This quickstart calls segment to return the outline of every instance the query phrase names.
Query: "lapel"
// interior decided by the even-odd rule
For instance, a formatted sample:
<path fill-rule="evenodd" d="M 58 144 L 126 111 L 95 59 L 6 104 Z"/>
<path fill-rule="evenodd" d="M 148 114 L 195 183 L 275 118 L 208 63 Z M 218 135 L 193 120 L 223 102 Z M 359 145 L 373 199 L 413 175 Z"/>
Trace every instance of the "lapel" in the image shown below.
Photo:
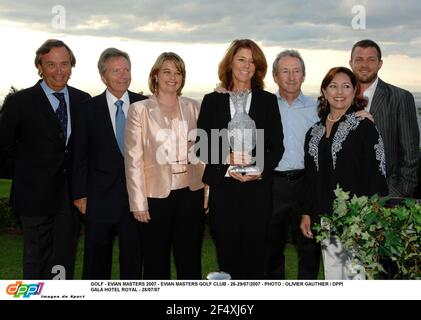
<path fill-rule="evenodd" d="M 121 154 L 120 150 L 118 146 L 111 119 L 107 101 L 106 96 L 106 90 L 101 95 L 97 96 L 98 100 L 96 104 L 96 111 L 94 115 L 95 126 L 96 130 L 102 125 L 102 129 L 100 132 L 100 136 L 105 136 L 108 141 L 112 142 L 113 148 Z"/>
<path fill-rule="evenodd" d="M 62 129 L 61 128 L 59 122 L 55 113 L 44 91 L 40 85 L 41 79 L 33 88 L 33 101 L 40 112 L 46 119 L 46 124 L 48 124 L 49 128 L 57 132 L 57 135 L 47 135 L 50 137 L 55 137 L 60 135 Z M 64 141 L 64 135 L 62 140 Z"/>
<path fill-rule="evenodd" d="M 104 130 L 111 141 L 113 139 L 115 143 L 115 147 L 119 150 L 111 118 L 110 119 L 111 115 L 109 111 L 108 104 L 106 96 L 106 90 L 101 95 L 97 96 L 97 100 L 95 106 L 97 110 L 95 115 L 96 127 L 101 124 L 105 125 L 103 126 Z M 130 104 L 134 103 L 135 98 L 132 93 L 128 91 Z"/>
<path fill-rule="evenodd" d="M 254 120 L 256 121 L 258 119 L 256 119 L 258 112 L 258 105 L 257 105 L 260 99 L 259 96 L 259 91 L 257 90 L 253 90 L 252 93 L 252 97 L 249 111 L 248 115 Z"/>
<path fill-rule="evenodd" d="M 180 110 L 182 119 L 185 126 L 186 131 L 187 135 L 189 132 L 197 127 L 197 111 L 193 105 L 188 101 L 190 100 L 186 100 L 182 97 L 179 97 L 180 105 Z"/>
<path fill-rule="evenodd" d="M 139 96 L 142 97 L 142 96 L 131 91 L 128 91 L 130 105 L 131 104 L 135 102 L 143 100 L 142 99 L 141 97 L 139 100 Z"/>
<path fill-rule="evenodd" d="M 191 129 L 192 124 L 193 126 L 192 117 L 193 113 L 191 111 L 191 107 L 188 102 L 181 97 L 179 97 L 179 106 L 180 110 L 181 118 L 180 131 L 187 137 L 188 133 Z"/>
<path fill-rule="evenodd" d="M 73 123 L 73 119 L 75 119 L 75 110 L 76 108 L 72 106 L 73 102 L 75 104 L 82 102 L 80 100 L 81 100 L 79 96 L 77 95 L 75 89 L 69 86 L 67 86 L 69 94 L 69 101 L 70 119 L 70 124 L 73 132 L 74 127 Z M 78 100 L 79 99 L 79 102 Z"/>
<path fill-rule="evenodd" d="M 223 128 L 227 128 L 228 124 L 228 123 L 231 119 L 230 102 L 230 98 L 228 93 L 226 94 L 220 94 L 218 95 L 220 100 L 218 104 L 219 106 L 220 104 L 222 111 L 221 109 L 220 116 L 222 121 L 222 125 L 219 129 Z"/>
<path fill-rule="evenodd" d="M 386 88 L 387 88 L 384 82 L 379 78 L 378 82 L 373 98 L 370 109 L 370 113 L 374 116 L 376 116 L 379 111 L 380 108 L 383 104 L 384 100 L 386 96 Z"/>
<path fill-rule="evenodd" d="M 146 106 L 148 113 L 149 116 L 151 120 L 157 123 L 157 128 L 168 128 L 168 125 L 165 120 L 161 113 L 157 99 L 155 95 L 152 95 L 149 99 L 154 102 L 152 103 L 147 103 Z"/>

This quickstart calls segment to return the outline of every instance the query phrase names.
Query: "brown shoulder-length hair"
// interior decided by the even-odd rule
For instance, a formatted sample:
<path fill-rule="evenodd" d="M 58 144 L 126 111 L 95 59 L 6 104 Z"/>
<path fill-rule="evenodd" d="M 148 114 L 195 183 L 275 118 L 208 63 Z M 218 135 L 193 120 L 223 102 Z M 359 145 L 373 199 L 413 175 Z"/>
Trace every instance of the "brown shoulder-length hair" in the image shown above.
<path fill-rule="evenodd" d="M 154 94 L 158 93 L 158 83 L 156 77 L 165 61 L 172 61 L 175 65 L 178 71 L 182 76 L 182 82 L 179 89 L 177 91 L 177 95 L 182 95 L 182 90 L 185 84 L 186 76 L 186 71 L 185 64 L 183 60 L 180 56 L 173 52 L 162 52 L 158 57 L 151 69 L 148 79 L 148 84 L 150 91 Z"/>
<path fill-rule="evenodd" d="M 328 86 L 332 81 L 336 74 L 341 73 L 348 75 L 353 86 L 356 90 L 355 95 L 353 102 L 351 106 L 355 111 L 363 110 L 367 104 L 367 100 L 360 96 L 361 90 L 360 86 L 353 72 L 349 69 L 345 67 L 334 67 L 329 70 L 322 81 L 320 91 L 321 95 L 318 98 L 318 114 L 320 118 L 327 116 L 330 112 L 330 105 L 328 101 L 324 95 L 323 90 L 326 90 Z"/>
<path fill-rule="evenodd" d="M 251 80 L 252 84 L 252 89 L 256 88 L 260 89 L 264 89 L 264 80 L 267 70 L 267 62 L 263 52 L 259 46 L 253 41 L 249 39 L 241 39 L 239 40 L 235 40 L 231 43 L 218 67 L 218 75 L 221 82 L 222 87 L 231 90 L 233 86 L 232 71 L 232 64 L 233 58 L 240 48 L 246 48 L 251 50 L 254 63 L 256 69 L 254 75 Z"/>

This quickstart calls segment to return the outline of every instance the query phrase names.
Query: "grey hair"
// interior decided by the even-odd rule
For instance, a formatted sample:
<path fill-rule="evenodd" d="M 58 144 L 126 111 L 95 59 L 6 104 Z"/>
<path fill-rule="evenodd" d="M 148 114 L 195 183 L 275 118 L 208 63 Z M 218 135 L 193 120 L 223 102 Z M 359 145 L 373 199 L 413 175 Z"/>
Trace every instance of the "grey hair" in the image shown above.
<path fill-rule="evenodd" d="M 288 50 L 281 51 L 276 57 L 273 63 L 272 69 L 272 73 L 275 74 L 277 74 L 278 70 L 278 64 L 279 60 L 285 57 L 290 57 L 297 58 L 300 62 L 302 69 L 304 77 L 306 74 L 305 68 L 305 64 L 303 59 L 298 51 L 293 49 L 286 49 Z"/>
<path fill-rule="evenodd" d="M 117 57 L 121 57 L 125 58 L 128 62 L 129 63 L 129 67 L 131 67 L 131 62 L 128 54 L 125 52 L 115 48 L 106 48 L 101 54 L 97 64 L 99 72 L 101 76 L 105 74 L 106 70 L 106 63 L 110 58 Z"/>

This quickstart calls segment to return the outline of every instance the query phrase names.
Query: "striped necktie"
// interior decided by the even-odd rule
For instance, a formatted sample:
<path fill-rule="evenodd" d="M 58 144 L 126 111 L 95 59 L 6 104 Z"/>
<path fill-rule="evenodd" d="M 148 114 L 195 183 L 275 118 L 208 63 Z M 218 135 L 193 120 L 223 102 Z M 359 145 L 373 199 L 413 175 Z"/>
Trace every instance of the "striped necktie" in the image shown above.
<path fill-rule="evenodd" d="M 67 109 L 66 101 L 64 95 L 64 93 L 60 92 L 54 92 L 53 94 L 59 101 L 59 105 L 56 111 L 55 112 L 57 117 L 59 121 L 59 123 L 63 131 L 65 140 L 67 140 L 67 124 L 68 120 Z"/>

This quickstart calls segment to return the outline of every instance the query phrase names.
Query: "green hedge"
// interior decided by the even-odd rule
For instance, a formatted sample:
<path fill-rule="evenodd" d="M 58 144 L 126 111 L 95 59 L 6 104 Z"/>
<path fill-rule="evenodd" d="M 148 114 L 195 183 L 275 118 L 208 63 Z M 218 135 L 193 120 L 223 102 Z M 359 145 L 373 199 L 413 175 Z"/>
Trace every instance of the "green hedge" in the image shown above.
<path fill-rule="evenodd" d="M 0 229 L 9 228 L 17 228 L 20 226 L 16 217 L 13 213 L 8 203 L 10 203 L 9 202 L 8 198 L 0 198 Z"/>
<path fill-rule="evenodd" d="M 392 261 L 398 269 L 391 276 L 397 279 L 406 279 L 421 280 L 421 203 L 412 199 L 396 198 L 392 199 L 373 196 L 369 198 L 365 196 L 359 197 L 354 196 L 350 199 L 350 193 L 342 190 L 338 186 L 335 192 L 336 198 L 333 205 L 334 211 L 331 216 L 323 216 L 323 225 L 317 224 L 316 229 L 318 233 L 317 240 L 329 239 L 333 235 L 338 238 L 356 265 L 363 264 L 368 279 L 379 279 L 385 271 L 382 261 Z"/>

